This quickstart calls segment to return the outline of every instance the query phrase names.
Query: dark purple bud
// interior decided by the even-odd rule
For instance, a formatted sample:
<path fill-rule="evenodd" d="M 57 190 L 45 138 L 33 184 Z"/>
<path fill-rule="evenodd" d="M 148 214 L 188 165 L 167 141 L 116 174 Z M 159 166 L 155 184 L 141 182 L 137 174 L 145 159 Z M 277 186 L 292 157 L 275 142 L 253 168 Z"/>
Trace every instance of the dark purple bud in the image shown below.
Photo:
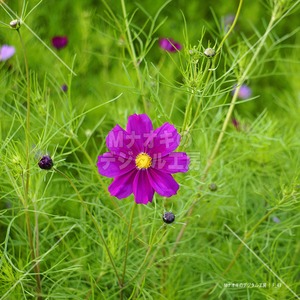
<path fill-rule="evenodd" d="M 53 166 L 53 162 L 50 156 L 48 155 L 44 155 L 40 160 L 38 163 L 39 167 L 42 169 L 46 170 L 50 170 Z"/>
<path fill-rule="evenodd" d="M 233 117 L 232 122 L 233 126 L 238 130 L 240 130 L 240 124 L 238 120 L 234 118 Z"/>
<path fill-rule="evenodd" d="M 68 90 L 68 86 L 65 84 L 64 83 L 61 87 L 61 89 L 63 92 L 67 92 Z"/>
<path fill-rule="evenodd" d="M 53 47 L 59 50 L 63 48 L 68 44 L 68 40 L 67 36 L 56 36 L 52 38 L 52 43 Z"/>
<path fill-rule="evenodd" d="M 162 38 L 159 40 L 159 44 L 160 48 L 168 52 L 176 52 L 180 50 L 181 50 L 182 46 L 177 42 L 176 42 L 172 39 L 166 38 Z"/>
<path fill-rule="evenodd" d="M 165 212 L 163 215 L 163 221 L 168 224 L 173 223 L 175 219 L 175 215 L 171 212 Z"/>

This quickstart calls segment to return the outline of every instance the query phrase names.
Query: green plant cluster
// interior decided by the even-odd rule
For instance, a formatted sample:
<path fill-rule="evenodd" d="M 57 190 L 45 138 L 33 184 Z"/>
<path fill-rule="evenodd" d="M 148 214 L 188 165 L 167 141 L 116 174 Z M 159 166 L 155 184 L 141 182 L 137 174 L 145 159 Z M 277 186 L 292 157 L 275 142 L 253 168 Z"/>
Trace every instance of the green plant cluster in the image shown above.
<path fill-rule="evenodd" d="M 15 55 L 0 64 L 0 299 L 252 299 L 300 299 L 300 232 L 299 228 L 300 208 L 300 96 L 299 81 L 300 67 L 299 0 L 237 1 L 209 3 L 202 1 L 124 1 L 95 0 L 53 1 L 19 0 L 15 1 L 0 1 L 0 47 L 6 44 L 16 47 Z M 179 151 L 187 152 L 191 160 L 189 172 L 174 175 L 180 186 L 178 194 L 168 199 L 157 195 L 149 205 L 135 205 L 133 195 L 120 201 L 109 194 L 107 189 L 112 180 L 99 175 L 96 165 L 98 155 L 107 151 L 105 141 L 108 132 L 117 124 L 124 128 L 128 117 L 135 113 L 147 113 L 157 128 L 167 121 L 175 125 L 182 137 Z M 171 38 L 182 44 L 182 50 L 172 53 L 159 48 L 159 38 Z M 58 35 L 68 36 L 68 45 L 59 51 L 51 45 L 51 38 Z M 41 170 L 37 164 L 43 155 L 50 155 L 55 166 L 49 170 Z M 177 218 L 172 224 L 164 224 L 162 214 L 171 210 Z M 238 96 L 243 84 L 250 88 L 252 94 L 244 100 Z M 9 25 L 12 20 L 19 20 L 17 29 Z"/>

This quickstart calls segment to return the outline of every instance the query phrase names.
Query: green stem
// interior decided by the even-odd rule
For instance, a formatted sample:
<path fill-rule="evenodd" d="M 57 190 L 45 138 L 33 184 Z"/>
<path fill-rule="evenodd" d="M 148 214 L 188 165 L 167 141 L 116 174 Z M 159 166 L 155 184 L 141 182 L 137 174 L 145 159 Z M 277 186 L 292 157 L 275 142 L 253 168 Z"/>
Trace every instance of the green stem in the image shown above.
<path fill-rule="evenodd" d="M 128 48 L 131 58 L 132 61 L 137 74 L 137 77 L 141 92 L 142 99 L 144 108 L 144 111 L 147 112 L 147 105 L 144 92 L 143 77 L 142 79 L 141 73 L 139 68 L 139 64 L 134 46 L 130 28 L 130 24 L 129 24 L 126 10 L 125 1 L 121 0 L 122 11 L 125 24 L 126 36 Z"/>
<path fill-rule="evenodd" d="M 128 233 L 126 245 L 124 261 L 124 265 L 122 277 L 121 282 L 122 286 L 124 285 L 126 270 L 128 254 L 129 246 L 129 242 L 131 233 L 132 225 L 133 220 L 134 212 L 136 205 L 134 202 L 131 210 L 130 221 L 128 229 Z M 121 297 L 119 298 L 123 299 L 123 289 L 121 289 Z"/>
<path fill-rule="evenodd" d="M 139 275 L 140 278 L 138 283 L 135 285 L 138 287 L 140 287 L 146 276 L 147 272 L 153 264 L 156 259 L 157 262 L 157 256 L 158 252 L 161 248 L 157 245 L 156 249 L 153 251 L 151 259 L 150 258 L 149 262 L 146 267 L 144 267 L 150 254 L 154 244 L 150 244 L 147 252 L 145 258 L 143 262 L 139 268 L 135 275 L 131 280 L 132 281 Z M 169 231 L 167 232 L 166 232 L 160 241 L 161 243 L 159 244 L 164 245 L 168 237 L 168 235 Z M 154 240 L 156 236 L 157 231 L 152 239 Z M 139 274 L 142 269 L 144 271 L 142 272 Z"/>
<path fill-rule="evenodd" d="M 243 0 L 240 0 L 239 3 L 239 5 L 236 13 L 235 16 L 234 20 L 226 34 L 223 38 L 216 52 L 219 53 L 219 52 L 222 48 L 222 47 L 226 40 L 233 30 L 239 17 L 241 9 L 243 4 Z"/>
<path fill-rule="evenodd" d="M 195 97 L 195 89 L 192 89 L 191 93 L 186 106 L 184 118 L 182 128 L 182 133 L 184 133 L 188 128 L 188 123 L 191 118 L 192 112 L 192 104 Z"/>
<path fill-rule="evenodd" d="M 235 107 L 236 101 L 238 98 L 239 91 L 242 84 L 243 84 L 247 77 L 249 72 L 258 56 L 261 50 L 265 43 L 266 39 L 268 36 L 272 28 L 275 21 L 275 19 L 272 13 L 272 17 L 267 28 L 265 33 L 262 38 L 251 59 L 245 70 L 238 81 L 237 85 L 227 113 L 220 133 L 218 137 L 217 141 L 210 157 L 208 160 L 203 173 L 203 177 L 206 178 L 209 170 L 211 167 L 215 159 L 220 147 L 226 130 L 231 118 L 232 113 Z"/>
<path fill-rule="evenodd" d="M 18 28 L 17 30 L 23 51 L 25 67 L 27 87 L 27 96 L 26 119 L 25 132 L 26 144 L 25 148 L 26 154 L 25 180 L 24 203 L 25 215 L 26 225 L 29 243 L 32 261 L 35 262 L 39 252 L 38 246 L 39 247 L 38 227 L 38 223 L 35 224 L 36 232 L 35 236 L 36 236 L 35 246 L 34 248 L 33 236 L 31 228 L 30 214 L 28 208 L 29 204 L 29 196 L 30 174 L 30 97 L 31 99 L 30 90 L 31 92 L 30 80 L 28 62 L 27 58 L 25 45 L 20 32 Z M 43 299 L 41 295 L 42 293 L 40 273 L 40 263 L 37 261 L 34 267 L 35 273 L 36 285 L 37 299 L 39 300 Z M 35 212 L 35 221 L 37 220 L 36 211 Z"/>
<path fill-rule="evenodd" d="M 105 240 L 100 227 L 97 221 L 89 209 L 86 203 L 83 199 L 81 195 L 75 185 L 69 177 L 65 174 L 56 168 L 53 168 L 56 172 L 63 176 L 70 184 L 74 190 L 78 197 L 85 210 L 88 214 L 98 232 L 100 238 L 105 248 L 112 266 L 118 281 L 120 288 L 122 288 L 122 282 L 117 270 L 114 260 L 107 244 Z"/>
<path fill-rule="evenodd" d="M 209 84 L 208 84 L 210 80 L 212 73 L 213 72 L 209 69 L 212 68 L 213 68 L 214 64 L 214 61 L 212 60 L 208 67 L 205 71 L 207 72 L 209 70 L 210 70 L 210 71 L 207 76 L 206 81 L 205 83 L 203 92 L 196 109 L 194 116 L 193 121 L 190 126 L 192 128 L 197 121 L 198 118 L 200 114 L 200 111 L 203 100 L 203 95 L 207 95 L 206 94 L 209 89 Z"/>
<path fill-rule="evenodd" d="M 213 58 L 212 62 L 214 61 L 222 48 L 223 45 L 228 37 L 232 32 L 235 26 L 239 16 L 243 4 L 243 0 L 240 0 L 238 8 L 233 22 L 230 28 L 226 34 L 223 38 L 216 52 L 218 54 Z M 187 115 L 190 110 L 190 106 L 192 101 L 192 97 L 191 96 L 186 109 L 186 112 L 185 117 L 182 128 L 183 133 L 187 128 Z M 202 96 L 196 109 L 194 120 L 191 125 L 191 127 L 195 124 L 198 117 L 202 102 L 203 96 Z M 207 94 L 206 93 L 206 88 L 208 87 L 208 83 L 211 77 L 212 72 L 210 72 L 207 77 L 206 80 L 204 87 L 203 95 Z M 206 74 L 210 68 L 210 65 L 208 65 L 205 70 L 203 75 L 203 79 L 206 75 Z"/>
<path fill-rule="evenodd" d="M 227 268 L 223 271 L 222 276 L 223 276 L 229 272 L 234 265 L 242 250 L 246 242 L 252 235 L 260 224 L 264 222 L 272 213 L 277 210 L 277 207 L 275 207 L 265 214 L 254 226 L 251 230 L 245 233 L 243 240 L 243 242 L 241 242 L 235 253 L 233 258 L 229 264 L 228 264 Z M 212 291 L 218 286 L 219 282 L 214 285 L 214 286 L 207 290 L 203 296 L 203 298 L 207 298 Z"/>
<path fill-rule="evenodd" d="M 197 90 L 197 88 L 194 88 L 191 92 L 191 94 L 188 101 L 185 112 L 182 128 L 182 133 L 183 133 L 188 130 L 189 130 L 192 113 L 192 107 L 193 101 L 195 97 L 195 94 Z M 202 75 L 201 73 L 202 78 L 205 78 L 210 67 L 211 63 L 211 61 L 208 61 L 207 63 L 204 71 Z M 198 73 L 196 76 L 195 72 L 197 72 L 198 71 L 194 70 L 194 75 L 193 81 L 197 81 L 197 79 Z M 209 73 L 206 79 L 206 87 L 209 80 L 210 79 L 211 73 Z M 198 105 L 197 110 L 198 112 L 198 109 L 201 105 L 201 99 Z"/>
<path fill-rule="evenodd" d="M 209 171 L 214 162 L 217 155 L 219 151 L 221 145 L 229 122 L 233 112 L 241 85 L 243 84 L 247 77 L 249 72 L 257 58 L 270 32 L 271 31 L 276 20 L 275 16 L 277 8 L 275 10 L 272 14 L 272 16 L 267 28 L 256 49 L 249 63 L 244 71 L 238 81 L 237 88 L 236 88 L 228 110 L 223 124 L 215 145 L 205 167 L 203 173 L 201 180 L 203 183 L 206 179 Z M 177 237 L 176 241 L 172 250 L 172 253 L 174 253 L 178 244 L 180 241 L 184 233 L 189 221 L 189 217 L 190 217 L 198 200 L 197 197 L 188 210 L 186 223 L 183 226 Z M 242 0 L 240 0 L 240 4 L 241 5 Z M 240 6 L 239 7 L 238 11 L 240 10 Z"/>

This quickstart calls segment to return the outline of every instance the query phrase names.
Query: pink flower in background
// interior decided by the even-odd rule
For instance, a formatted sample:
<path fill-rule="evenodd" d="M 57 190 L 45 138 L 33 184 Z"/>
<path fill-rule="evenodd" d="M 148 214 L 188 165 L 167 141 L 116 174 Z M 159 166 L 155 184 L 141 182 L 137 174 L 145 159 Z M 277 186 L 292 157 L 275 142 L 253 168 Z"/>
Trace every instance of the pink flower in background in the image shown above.
<path fill-rule="evenodd" d="M 56 36 L 52 38 L 52 43 L 53 47 L 59 50 L 67 46 L 68 42 L 68 40 L 67 36 Z"/>
<path fill-rule="evenodd" d="M 234 21 L 235 17 L 235 15 L 233 14 L 228 14 L 223 18 L 223 22 L 225 31 L 228 31 L 229 27 L 230 28 Z"/>
<path fill-rule="evenodd" d="M 159 47 L 168 52 L 176 52 L 180 50 L 181 50 L 182 47 L 180 43 L 176 42 L 172 39 L 166 38 L 161 38 L 159 41 Z"/>
<path fill-rule="evenodd" d="M 164 197 L 170 197 L 178 192 L 179 186 L 171 174 L 181 172 L 187 172 L 190 160 L 186 153 L 182 152 L 172 152 L 179 146 L 180 140 L 180 136 L 175 127 L 169 123 L 165 123 L 157 129 L 153 129 L 152 122 L 146 114 L 134 115 L 129 116 L 126 130 L 117 125 L 110 131 L 106 139 L 106 144 L 109 151 L 98 157 L 97 167 L 100 174 L 104 176 L 114 178 L 108 189 L 111 195 L 121 199 L 125 198 L 133 193 L 135 198 L 135 202 L 145 204 L 152 202 L 154 193 L 155 192 Z"/>
<path fill-rule="evenodd" d="M 15 47 L 7 45 L 3 45 L 0 49 L 0 61 L 5 61 L 12 57 L 15 53 Z"/>
<path fill-rule="evenodd" d="M 244 100 L 250 98 L 252 94 L 252 90 L 247 85 L 243 84 L 244 85 L 241 85 L 238 95 L 238 99 L 239 98 Z M 234 89 L 233 89 L 232 93 L 233 95 L 236 89 L 236 86 L 234 86 Z"/>

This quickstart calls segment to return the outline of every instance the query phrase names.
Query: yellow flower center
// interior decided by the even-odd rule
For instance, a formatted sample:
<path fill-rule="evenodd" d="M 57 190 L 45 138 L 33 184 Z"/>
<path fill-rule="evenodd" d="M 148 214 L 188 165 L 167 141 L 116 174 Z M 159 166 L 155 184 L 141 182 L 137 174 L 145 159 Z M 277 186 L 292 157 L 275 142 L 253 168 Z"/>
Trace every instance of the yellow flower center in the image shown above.
<path fill-rule="evenodd" d="M 152 164 L 152 159 L 147 153 L 143 152 L 141 152 L 136 156 L 135 163 L 137 168 L 140 169 L 148 169 Z"/>

